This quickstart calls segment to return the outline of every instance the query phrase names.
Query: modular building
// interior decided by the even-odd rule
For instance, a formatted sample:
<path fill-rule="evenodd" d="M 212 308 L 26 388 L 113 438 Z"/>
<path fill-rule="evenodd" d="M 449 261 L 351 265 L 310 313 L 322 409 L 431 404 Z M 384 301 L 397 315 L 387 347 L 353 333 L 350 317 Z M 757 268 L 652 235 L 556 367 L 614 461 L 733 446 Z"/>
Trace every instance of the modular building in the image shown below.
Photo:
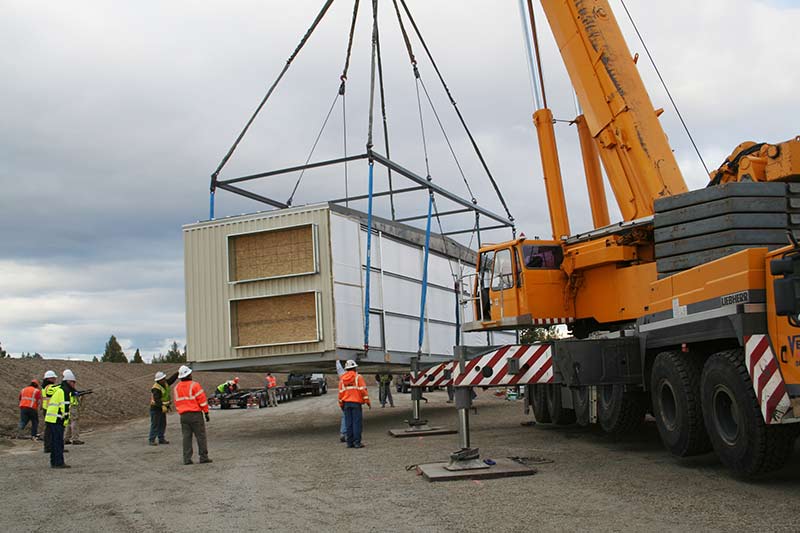
<path fill-rule="evenodd" d="M 204 370 L 239 369 L 308 372 L 332 372 L 335 359 L 358 359 L 363 371 L 394 366 L 404 369 L 417 354 L 425 236 L 423 230 L 374 216 L 371 251 L 369 325 L 369 351 L 364 352 L 367 241 L 366 214 L 331 203 L 269 211 L 184 225 L 187 351 L 194 368 Z M 475 252 L 451 239 L 432 234 L 430 248 L 424 334 L 420 364 L 433 364 L 452 359 L 460 323 L 473 321 L 470 304 L 459 309 L 454 278 L 474 271 Z M 471 345 L 507 344 L 515 341 L 513 332 L 463 333 L 459 342 Z"/>

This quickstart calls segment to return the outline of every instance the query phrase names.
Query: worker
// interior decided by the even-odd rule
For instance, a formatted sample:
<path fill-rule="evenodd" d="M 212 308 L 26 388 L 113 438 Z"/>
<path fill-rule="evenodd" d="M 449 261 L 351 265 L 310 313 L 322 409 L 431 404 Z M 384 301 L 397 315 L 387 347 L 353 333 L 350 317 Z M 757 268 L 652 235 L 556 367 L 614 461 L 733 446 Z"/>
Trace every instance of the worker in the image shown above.
<path fill-rule="evenodd" d="M 238 391 L 238 386 L 239 378 L 235 377 L 233 380 L 229 380 L 221 384 L 217 388 L 217 395 L 220 395 L 234 393 Z"/>
<path fill-rule="evenodd" d="M 209 421 L 209 409 L 206 395 L 199 383 L 192 380 L 192 369 L 184 365 L 178 369 L 178 377 L 180 381 L 175 388 L 175 407 L 180 415 L 183 446 L 183 464 L 188 465 L 192 464 L 193 449 L 192 436 L 196 438 L 198 446 L 199 463 L 209 463 L 213 462 L 208 456 L 205 422 Z"/>
<path fill-rule="evenodd" d="M 167 419 L 167 413 L 171 407 L 170 387 L 176 380 L 178 376 L 178 371 L 167 377 L 164 372 L 158 371 L 154 378 L 155 382 L 151 388 L 149 446 L 155 446 L 158 444 L 169 444 L 169 441 L 165 438 L 165 434 Z"/>
<path fill-rule="evenodd" d="M 363 377 L 357 373 L 356 369 L 358 365 L 354 360 L 347 360 L 344 366 L 345 372 L 340 376 L 339 385 L 339 406 L 344 410 L 346 426 L 346 442 L 348 448 L 363 448 L 365 444 L 361 443 L 362 433 L 362 405 L 366 404 L 371 409 L 366 383 Z"/>
<path fill-rule="evenodd" d="M 70 408 L 69 395 L 73 392 L 76 382 L 76 378 L 73 372 L 68 369 L 63 372 L 61 384 L 53 387 L 53 393 L 49 399 L 45 419 L 46 424 L 50 429 L 50 458 L 51 468 L 71 468 L 64 463 L 64 427 L 69 424 Z"/>
<path fill-rule="evenodd" d="M 393 409 L 394 406 L 391 390 L 391 385 L 393 378 L 392 373 L 376 373 L 375 377 L 379 388 L 379 399 L 382 408 L 385 408 L 387 401 Z"/>
<path fill-rule="evenodd" d="M 341 410 L 340 433 L 340 442 L 346 442 L 346 419 L 345 415 L 344 410 Z M 339 359 L 336 359 L 335 363 L 336 365 L 337 376 L 341 377 L 345 371 Z"/>
<path fill-rule="evenodd" d="M 18 433 L 24 430 L 30 421 L 31 427 L 31 439 L 35 439 L 38 434 L 38 426 L 39 422 L 38 411 L 42 403 L 42 398 L 38 380 L 32 379 L 29 385 L 22 389 L 19 394 L 20 421 L 19 422 Z"/>
<path fill-rule="evenodd" d="M 44 375 L 42 385 L 42 418 L 45 419 L 49 401 L 55 391 L 57 375 L 53 370 L 47 370 Z M 51 444 L 50 426 L 45 423 L 45 428 L 43 434 L 43 449 L 44 453 L 51 453 Z"/>
<path fill-rule="evenodd" d="M 276 392 L 277 382 L 275 378 L 269 371 L 266 376 L 266 384 L 268 396 L 268 407 L 277 407 Z"/>
<path fill-rule="evenodd" d="M 80 391 L 73 389 L 69 395 L 70 411 L 69 423 L 66 427 L 64 444 L 81 445 L 85 442 L 79 439 L 79 419 L 82 402 L 81 397 L 88 391 Z"/>

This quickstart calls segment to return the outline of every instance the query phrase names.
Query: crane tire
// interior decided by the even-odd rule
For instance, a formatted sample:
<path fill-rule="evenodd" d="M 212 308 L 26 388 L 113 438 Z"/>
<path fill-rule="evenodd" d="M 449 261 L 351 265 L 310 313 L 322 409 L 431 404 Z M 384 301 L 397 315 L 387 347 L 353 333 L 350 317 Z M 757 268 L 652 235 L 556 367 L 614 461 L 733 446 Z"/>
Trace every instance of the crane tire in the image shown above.
<path fill-rule="evenodd" d="M 573 404 L 576 421 L 578 425 L 585 427 L 590 425 L 591 416 L 590 412 L 591 408 L 590 387 L 586 386 L 574 388 L 572 391 Z"/>
<path fill-rule="evenodd" d="M 559 425 L 567 425 L 575 422 L 575 413 L 573 409 L 563 407 L 562 402 L 562 386 L 559 384 L 550 384 L 546 386 L 546 403 L 551 419 L 552 423 Z"/>
<path fill-rule="evenodd" d="M 700 383 L 704 360 L 699 355 L 686 352 L 670 351 L 658 354 L 653 364 L 650 383 L 653 414 L 663 444 L 673 455 L 684 457 L 706 453 L 713 449 L 705 426 L 701 404 Z"/>
<path fill-rule="evenodd" d="M 642 425 L 647 408 L 646 394 L 638 391 L 625 391 L 624 385 L 620 384 L 598 385 L 598 421 L 602 429 L 608 434 L 615 436 L 620 436 L 632 433 Z"/>
<path fill-rule="evenodd" d="M 797 424 L 781 425 L 767 425 L 763 418 L 745 362 L 743 349 L 737 348 L 716 353 L 706 361 L 701 378 L 701 400 L 704 419 L 714 449 L 720 460 L 740 478 L 751 478 L 778 469 L 783 466 L 792 453 L 799 428 Z"/>
<path fill-rule="evenodd" d="M 541 423 L 550 423 L 551 419 L 546 400 L 546 389 L 547 385 L 540 384 L 530 385 L 531 393 L 530 402 L 536 422 Z"/>

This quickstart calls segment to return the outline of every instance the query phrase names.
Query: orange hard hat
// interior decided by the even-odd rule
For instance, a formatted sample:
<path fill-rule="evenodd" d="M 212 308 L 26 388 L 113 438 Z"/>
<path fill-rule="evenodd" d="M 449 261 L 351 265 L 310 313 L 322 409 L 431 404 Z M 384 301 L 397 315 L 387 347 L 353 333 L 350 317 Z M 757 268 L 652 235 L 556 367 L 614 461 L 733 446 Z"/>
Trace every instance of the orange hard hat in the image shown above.
<path fill-rule="evenodd" d="M 32 379 L 31 382 L 31 384 L 38 387 L 40 385 L 38 380 L 36 379 Z"/>

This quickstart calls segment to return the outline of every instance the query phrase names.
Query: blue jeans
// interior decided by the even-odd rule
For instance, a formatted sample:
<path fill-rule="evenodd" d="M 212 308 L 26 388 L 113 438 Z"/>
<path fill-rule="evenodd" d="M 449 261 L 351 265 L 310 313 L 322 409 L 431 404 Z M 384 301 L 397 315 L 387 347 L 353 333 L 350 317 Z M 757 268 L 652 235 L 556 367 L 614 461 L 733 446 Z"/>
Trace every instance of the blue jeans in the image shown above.
<path fill-rule="evenodd" d="M 58 421 L 54 423 L 47 423 L 47 426 L 50 427 L 50 458 L 51 466 L 60 466 L 64 464 L 64 429 L 63 421 Z"/>
<path fill-rule="evenodd" d="M 362 404 L 355 402 L 344 402 L 344 411 L 346 426 L 346 442 L 348 447 L 350 447 L 361 444 L 362 430 Z"/>
<path fill-rule="evenodd" d="M 153 443 L 157 437 L 160 443 L 165 440 L 166 419 L 166 414 L 158 410 L 150 409 L 150 424 L 149 441 Z"/>
<path fill-rule="evenodd" d="M 347 429 L 346 423 L 346 419 L 344 410 L 342 410 L 342 413 L 340 427 L 340 435 L 342 436 L 346 436 L 346 427 Z"/>
<path fill-rule="evenodd" d="M 30 421 L 31 425 L 31 436 L 34 437 L 38 434 L 38 413 L 36 409 L 30 408 L 20 408 L 20 414 L 19 431 L 23 430 Z"/>

